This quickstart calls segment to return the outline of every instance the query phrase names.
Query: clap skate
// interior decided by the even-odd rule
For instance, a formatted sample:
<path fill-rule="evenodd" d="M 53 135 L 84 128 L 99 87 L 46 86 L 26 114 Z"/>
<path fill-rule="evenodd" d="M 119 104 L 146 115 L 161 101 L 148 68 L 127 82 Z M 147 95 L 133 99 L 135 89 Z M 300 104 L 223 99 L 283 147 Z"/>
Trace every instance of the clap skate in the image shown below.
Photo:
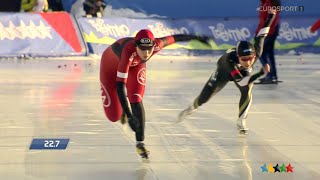
<path fill-rule="evenodd" d="M 177 119 L 176 123 L 179 123 L 185 120 L 186 117 L 192 114 L 192 111 L 193 113 L 196 109 L 191 105 L 189 107 L 181 112 L 180 113 L 178 117 L 178 121 Z"/>
<path fill-rule="evenodd" d="M 240 134 L 247 135 L 248 134 L 248 130 L 249 130 L 246 126 L 246 119 L 238 119 L 237 124 L 237 129 L 238 129 Z"/>
<path fill-rule="evenodd" d="M 145 144 L 141 142 L 136 145 L 136 150 L 137 152 L 141 157 L 143 161 L 147 162 L 149 161 L 149 157 L 148 154 L 149 156 L 149 151 L 147 151 L 144 145 Z"/>

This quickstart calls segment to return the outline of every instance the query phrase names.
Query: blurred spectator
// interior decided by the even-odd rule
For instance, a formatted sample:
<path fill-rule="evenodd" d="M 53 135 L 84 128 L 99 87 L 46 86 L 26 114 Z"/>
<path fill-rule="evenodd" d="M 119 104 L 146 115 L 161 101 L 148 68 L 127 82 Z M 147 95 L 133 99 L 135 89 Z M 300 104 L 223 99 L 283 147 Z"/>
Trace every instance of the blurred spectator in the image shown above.
<path fill-rule="evenodd" d="M 62 0 L 48 0 L 49 8 L 51 11 L 64 11 L 64 9 L 62 5 Z"/>
<path fill-rule="evenodd" d="M 37 0 L 35 5 L 33 9 L 33 12 L 47 12 L 48 10 L 48 1 L 46 0 Z"/>
<path fill-rule="evenodd" d="M 48 11 L 48 4 L 47 0 L 21 0 L 21 11 L 24 12 L 44 12 Z"/>
<path fill-rule="evenodd" d="M 1 0 L 0 3 L 0 12 L 20 12 L 21 6 L 21 0 Z"/>
<path fill-rule="evenodd" d="M 35 7 L 36 3 L 37 0 L 21 0 L 21 11 L 24 12 L 32 12 L 34 7 Z"/>
<path fill-rule="evenodd" d="M 270 66 L 270 73 L 264 78 L 260 79 L 260 83 L 265 84 L 276 84 L 278 83 L 278 79 L 274 51 L 275 42 L 277 37 L 279 33 L 280 21 L 280 17 L 279 19 L 280 10 L 276 15 L 275 19 L 271 25 L 270 30 L 264 42 L 264 45 L 263 52 L 260 58 L 260 61 L 264 67 L 267 62 Z M 261 6 L 260 5 L 259 18 L 260 19 L 259 24 L 256 30 L 256 36 L 262 27 L 268 16 L 268 9 L 273 8 L 277 8 L 275 7 L 281 6 L 281 4 L 280 0 L 260 0 Z"/>
<path fill-rule="evenodd" d="M 102 17 L 103 15 L 103 11 L 106 6 L 106 4 L 102 1 L 104 0 L 85 0 L 85 2 L 83 4 L 83 8 L 86 14 L 85 17 Z"/>

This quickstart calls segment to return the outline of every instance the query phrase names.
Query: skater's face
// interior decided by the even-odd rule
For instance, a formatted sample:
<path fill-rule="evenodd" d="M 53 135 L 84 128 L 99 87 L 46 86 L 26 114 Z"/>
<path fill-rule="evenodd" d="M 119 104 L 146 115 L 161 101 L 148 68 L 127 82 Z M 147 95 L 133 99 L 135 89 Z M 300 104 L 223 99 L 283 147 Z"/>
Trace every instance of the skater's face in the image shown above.
<path fill-rule="evenodd" d="M 146 44 L 139 44 L 141 45 L 137 45 L 137 49 L 136 47 L 138 55 L 144 60 L 148 60 L 151 56 L 154 50 L 154 45 Z"/>
<path fill-rule="evenodd" d="M 250 55 L 246 56 L 239 56 L 239 61 L 241 65 L 242 66 L 246 68 L 248 68 L 252 66 L 256 56 L 254 55 Z"/>

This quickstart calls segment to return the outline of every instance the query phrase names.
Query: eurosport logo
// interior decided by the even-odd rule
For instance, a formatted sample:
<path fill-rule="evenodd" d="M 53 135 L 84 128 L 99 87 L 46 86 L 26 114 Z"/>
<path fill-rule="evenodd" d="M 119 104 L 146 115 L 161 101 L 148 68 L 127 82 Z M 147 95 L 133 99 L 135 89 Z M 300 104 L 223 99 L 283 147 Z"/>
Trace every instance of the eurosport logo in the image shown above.
<path fill-rule="evenodd" d="M 260 167 L 263 173 L 265 172 L 268 173 L 277 173 L 277 172 L 281 173 L 285 172 L 289 172 L 293 173 L 293 171 L 294 167 L 289 163 L 287 166 L 283 163 L 282 165 L 277 164 L 273 166 L 273 164 L 271 163 L 268 164 L 268 166 L 266 162 L 264 165 Z"/>
<path fill-rule="evenodd" d="M 303 12 L 304 10 L 304 6 L 261 6 L 257 8 L 257 11 L 266 11 L 273 10 L 280 11 L 295 12 Z"/>

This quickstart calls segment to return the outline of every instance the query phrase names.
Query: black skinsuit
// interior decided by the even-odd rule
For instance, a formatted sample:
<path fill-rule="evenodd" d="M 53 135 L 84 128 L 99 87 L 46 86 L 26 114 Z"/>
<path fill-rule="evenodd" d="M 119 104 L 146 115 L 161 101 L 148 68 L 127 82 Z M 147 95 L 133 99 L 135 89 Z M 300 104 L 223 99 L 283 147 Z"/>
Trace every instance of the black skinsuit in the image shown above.
<path fill-rule="evenodd" d="M 251 76 L 252 67 L 248 68 L 245 68 L 240 65 L 238 56 L 235 48 L 231 48 L 225 52 L 223 56 L 221 56 L 217 63 L 217 68 L 214 74 L 211 75 L 200 94 L 195 100 L 193 104 L 194 108 L 197 108 L 208 101 L 211 97 L 218 93 L 229 81 L 233 81 L 239 89 L 241 93 L 241 96 L 239 104 L 239 118 L 246 118 L 248 112 L 252 101 L 252 92 L 253 81 L 264 74 L 263 69 L 259 72 Z M 269 17 L 265 23 L 264 26 L 254 40 L 255 58 L 254 64 L 258 60 L 262 53 L 263 48 L 264 40 L 268 32 L 268 28 L 275 16 L 270 14 Z"/>

